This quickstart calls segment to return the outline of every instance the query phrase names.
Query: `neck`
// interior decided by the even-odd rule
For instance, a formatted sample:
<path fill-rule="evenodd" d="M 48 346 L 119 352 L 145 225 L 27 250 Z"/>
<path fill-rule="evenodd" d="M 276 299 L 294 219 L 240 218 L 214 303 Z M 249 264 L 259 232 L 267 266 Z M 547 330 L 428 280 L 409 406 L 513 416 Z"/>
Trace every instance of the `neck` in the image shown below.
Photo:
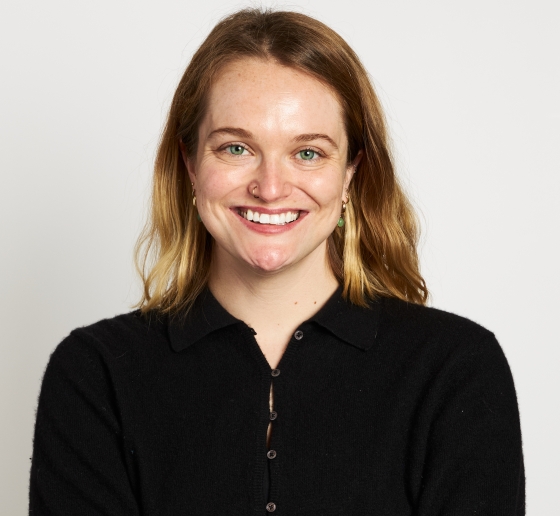
<path fill-rule="evenodd" d="M 235 317 L 243 321 L 263 335 L 274 331 L 288 334 L 302 322 L 316 313 L 332 295 L 338 287 L 338 283 L 328 263 L 325 244 L 299 263 L 279 271 L 267 272 L 256 270 L 245 264 L 234 260 L 225 252 L 217 252 L 213 257 L 209 282 L 209 287 L 213 294 L 223 307 Z"/>

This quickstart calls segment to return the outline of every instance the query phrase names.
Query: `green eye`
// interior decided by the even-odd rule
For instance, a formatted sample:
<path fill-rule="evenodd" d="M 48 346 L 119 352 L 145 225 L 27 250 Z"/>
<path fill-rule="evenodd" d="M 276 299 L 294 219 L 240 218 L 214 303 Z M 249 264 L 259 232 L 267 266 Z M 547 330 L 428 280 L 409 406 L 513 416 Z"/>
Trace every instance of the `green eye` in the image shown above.
<path fill-rule="evenodd" d="M 310 149 L 306 149 L 298 153 L 301 160 L 312 160 L 315 156 L 318 153 Z"/>
<path fill-rule="evenodd" d="M 243 146 L 239 145 L 232 145 L 228 147 L 230 153 L 234 155 L 242 155 L 245 149 Z"/>

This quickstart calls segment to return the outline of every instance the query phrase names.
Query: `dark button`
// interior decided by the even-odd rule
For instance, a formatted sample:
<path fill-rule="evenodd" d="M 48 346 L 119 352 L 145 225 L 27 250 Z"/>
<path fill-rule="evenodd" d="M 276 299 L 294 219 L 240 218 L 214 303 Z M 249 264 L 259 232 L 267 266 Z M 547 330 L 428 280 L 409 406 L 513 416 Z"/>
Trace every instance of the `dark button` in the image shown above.
<path fill-rule="evenodd" d="M 280 374 L 280 370 L 278 369 L 273 369 L 271 372 L 271 376 L 276 377 L 278 377 Z"/>
<path fill-rule="evenodd" d="M 274 512 L 276 509 L 276 504 L 271 502 L 266 505 L 266 508 L 267 512 Z"/>
<path fill-rule="evenodd" d="M 270 420 L 275 420 L 277 417 L 277 412 L 275 411 L 271 411 L 270 414 Z"/>
<path fill-rule="evenodd" d="M 270 459 L 274 459 L 275 458 L 277 454 L 275 450 L 269 450 L 267 453 L 267 457 Z"/>
<path fill-rule="evenodd" d="M 297 330 L 294 334 L 295 339 L 297 340 L 301 340 L 303 337 L 303 332 L 301 330 Z"/>

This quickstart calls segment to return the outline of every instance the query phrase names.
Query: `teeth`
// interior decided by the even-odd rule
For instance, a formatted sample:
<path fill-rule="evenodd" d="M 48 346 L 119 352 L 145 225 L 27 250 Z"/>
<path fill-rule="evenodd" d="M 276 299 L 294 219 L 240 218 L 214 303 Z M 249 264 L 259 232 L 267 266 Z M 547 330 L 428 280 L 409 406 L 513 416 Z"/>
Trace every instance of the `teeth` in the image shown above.
<path fill-rule="evenodd" d="M 258 222 L 261 224 L 281 225 L 295 221 L 299 218 L 299 211 L 295 212 L 286 212 L 278 214 L 260 214 L 257 212 L 249 209 L 246 211 L 239 211 L 239 214 L 249 221 Z"/>

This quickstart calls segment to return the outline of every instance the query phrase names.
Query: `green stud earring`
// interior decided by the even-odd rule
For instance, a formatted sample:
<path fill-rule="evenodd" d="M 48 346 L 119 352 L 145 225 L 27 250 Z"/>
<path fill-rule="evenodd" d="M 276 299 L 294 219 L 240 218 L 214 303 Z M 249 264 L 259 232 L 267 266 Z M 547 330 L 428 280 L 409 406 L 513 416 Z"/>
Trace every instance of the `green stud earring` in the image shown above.
<path fill-rule="evenodd" d="M 199 213 L 197 211 L 197 220 L 200 221 L 202 220 Z"/>

